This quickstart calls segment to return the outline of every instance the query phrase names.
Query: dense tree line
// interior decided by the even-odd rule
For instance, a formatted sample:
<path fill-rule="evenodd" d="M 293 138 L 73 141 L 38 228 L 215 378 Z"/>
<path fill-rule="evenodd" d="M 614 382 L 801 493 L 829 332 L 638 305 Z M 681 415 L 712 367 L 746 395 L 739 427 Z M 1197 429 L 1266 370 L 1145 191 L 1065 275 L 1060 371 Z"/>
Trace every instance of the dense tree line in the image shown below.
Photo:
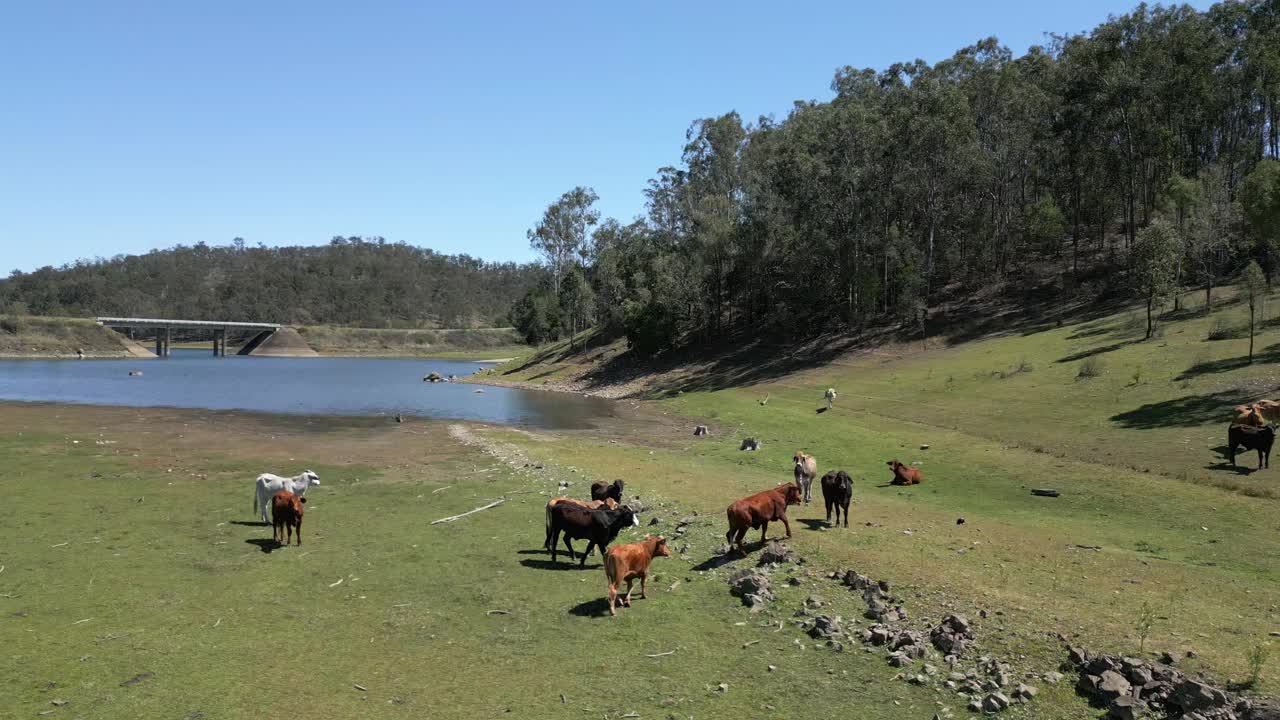
<path fill-rule="evenodd" d="M 511 307 L 546 271 L 535 265 L 486 262 L 466 256 L 451 256 L 379 238 L 337 237 L 324 247 L 250 247 L 238 239 L 228 246 L 178 246 L 141 255 L 79 262 L 59 268 L 48 267 L 29 273 L 14 271 L 7 280 L 0 280 L 0 313 L 85 316 L 110 315 L 283 322 L 290 324 L 339 324 L 372 327 L 455 327 L 506 326 Z"/>
<path fill-rule="evenodd" d="M 1141 6 L 1084 34 L 1057 36 L 1017 58 L 995 39 L 982 40 L 933 65 L 917 60 L 878 70 L 845 67 L 835 72 L 830 102 L 797 102 L 786 118 L 745 124 L 736 112 L 692 123 L 679 167 L 663 167 L 647 185 L 647 215 L 630 223 L 598 219 L 591 190 L 577 187 L 552 204 L 528 237 L 546 258 L 551 274 L 519 302 L 512 317 L 532 342 L 561 337 L 594 322 L 625 335 L 644 352 L 724 337 L 746 328 L 811 329 L 919 316 L 931 294 L 949 286 L 977 289 L 1014 281 L 1029 268 L 1051 268 L 1066 292 L 1126 291 L 1148 299 L 1153 312 L 1178 288 L 1202 287 L 1211 299 L 1214 284 L 1255 259 L 1272 281 L 1280 266 L 1280 1 L 1223 2 L 1202 13 L 1187 6 Z"/>

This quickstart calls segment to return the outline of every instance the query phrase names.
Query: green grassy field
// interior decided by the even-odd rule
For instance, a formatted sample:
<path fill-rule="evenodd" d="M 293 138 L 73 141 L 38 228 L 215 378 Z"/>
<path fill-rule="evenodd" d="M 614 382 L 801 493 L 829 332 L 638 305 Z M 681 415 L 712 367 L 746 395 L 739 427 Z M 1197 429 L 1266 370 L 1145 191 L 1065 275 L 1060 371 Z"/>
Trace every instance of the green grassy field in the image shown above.
<path fill-rule="evenodd" d="M 1218 457 L 1231 404 L 1271 393 L 1279 329 L 1269 325 L 1258 340 L 1260 362 L 1239 363 L 1247 341 L 1233 336 L 1240 306 L 1166 322 L 1160 337 L 1141 343 L 1130 312 L 1023 336 L 1019 332 L 956 346 L 892 347 L 744 388 L 700 392 L 693 377 L 663 386 L 686 391 L 658 402 L 633 403 L 594 430 L 557 432 L 474 426 L 470 430 L 510 463 L 454 439 L 446 423 L 257 417 L 203 412 L 6 405 L 0 408 L 0 488 L 0 666 L 7 706 L 19 717 L 255 717 L 605 717 L 929 718 L 944 707 L 966 716 L 964 699 L 938 688 L 908 686 L 878 653 L 820 648 L 790 623 L 809 595 L 822 596 L 825 611 L 863 628 L 860 599 L 827 580 L 828 571 L 846 567 L 892 582 L 918 630 L 957 610 L 974 618 L 980 650 L 1010 662 L 1017 674 L 1055 670 L 1064 657 L 1060 635 L 1089 648 L 1127 653 L 1196 652 L 1181 664 L 1226 684 L 1247 677 L 1246 652 L 1280 630 L 1276 470 L 1233 472 Z M 591 480 L 618 477 L 648 508 L 625 541 L 690 520 L 673 557 L 656 560 L 649 598 L 608 619 L 598 555 L 582 570 L 552 565 L 542 550 L 542 503 L 562 479 L 580 496 Z M 773 571 L 778 601 L 754 616 L 727 592 L 726 574 L 753 563 L 757 533 L 748 534 L 753 556 L 720 564 L 724 507 L 735 498 L 789 479 L 791 453 L 800 447 L 856 478 L 851 528 L 825 529 L 820 504 L 792 509 L 793 547 L 807 562 Z M 265 470 L 294 473 L 317 469 L 324 483 L 310 494 L 303 546 L 267 552 L 269 531 L 250 514 L 251 477 Z M 1002 717 L 1097 718 L 1067 681 Z M 894 457 L 921 465 L 927 482 L 915 488 L 890 488 L 884 461 Z M 1280 693 L 1275 653 L 1254 693 Z M 506 503 L 449 524 L 429 523 L 502 497 Z M 1076 378 L 1086 357 L 1103 358 L 1100 376 Z M 841 393 L 833 411 L 818 413 L 826 386 Z M 1156 617 L 1145 642 L 1137 629 L 1145 605 Z M 559 376 L 565 368 L 536 364 L 523 375 Z M 745 435 L 764 440 L 760 453 L 736 449 Z M 1035 486 L 1060 489 L 1059 498 L 1032 497 Z M 691 436 L 695 421 L 711 426 L 709 439 Z"/>
<path fill-rule="evenodd" d="M 114 331 L 97 325 L 92 319 L 6 315 L 1 315 L 0 320 L 0 357 L 75 357 L 78 349 L 83 350 L 88 357 L 128 357 L 129 353 L 125 346 L 123 337 Z"/>

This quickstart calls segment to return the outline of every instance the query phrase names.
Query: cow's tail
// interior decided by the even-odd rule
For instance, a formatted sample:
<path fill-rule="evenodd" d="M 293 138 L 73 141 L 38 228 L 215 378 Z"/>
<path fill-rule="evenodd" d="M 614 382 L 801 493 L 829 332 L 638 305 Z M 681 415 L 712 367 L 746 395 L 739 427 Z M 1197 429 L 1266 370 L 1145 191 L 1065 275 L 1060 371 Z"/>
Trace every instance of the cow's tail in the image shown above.
<path fill-rule="evenodd" d="M 550 550 L 552 531 L 552 507 L 550 503 L 548 503 L 545 510 L 545 535 L 543 549 Z"/>
<path fill-rule="evenodd" d="M 253 511 L 255 515 L 259 512 L 260 506 L 258 489 L 256 483 L 255 485 L 253 494 L 252 505 Z"/>

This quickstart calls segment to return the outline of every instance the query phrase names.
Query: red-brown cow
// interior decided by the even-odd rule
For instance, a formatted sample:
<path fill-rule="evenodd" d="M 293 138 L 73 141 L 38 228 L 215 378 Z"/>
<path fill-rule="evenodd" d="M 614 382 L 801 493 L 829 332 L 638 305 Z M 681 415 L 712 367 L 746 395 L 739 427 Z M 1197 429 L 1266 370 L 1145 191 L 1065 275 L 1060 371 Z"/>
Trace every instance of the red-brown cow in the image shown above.
<path fill-rule="evenodd" d="M 924 479 L 922 474 L 918 469 L 900 462 L 895 459 L 886 463 L 892 470 L 894 474 L 894 478 L 890 483 L 894 485 L 912 485 L 921 483 Z"/>
<path fill-rule="evenodd" d="M 552 527 L 552 514 L 555 507 L 561 504 L 569 504 L 593 510 L 603 506 L 609 509 L 617 509 L 618 503 L 612 498 L 607 498 L 603 500 L 580 500 L 566 496 L 558 496 L 547 501 L 545 512 L 545 530 L 544 549 L 550 550 Z"/>
<path fill-rule="evenodd" d="M 273 538 L 277 544 L 288 545 L 296 530 L 297 540 L 297 545 L 301 546 L 301 527 L 306 499 L 286 490 L 279 490 L 272 497 L 272 518 L 274 527 Z"/>
<path fill-rule="evenodd" d="M 627 584 L 627 591 L 621 602 L 623 607 L 630 607 L 632 586 L 635 579 L 639 578 L 641 585 L 640 599 L 646 599 L 646 580 L 650 564 L 653 558 L 671 556 L 665 537 L 646 536 L 644 541 L 619 545 L 609 548 L 606 554 L 604 563 L 607 580 L 607 588 L 610 616 L 616 615 L 618 588 L 624 580 Z"/>
<path fill-rule="evenodd" d="M 731 546 L 736 546 L 740 553 L 745 554 L 743 540 L 748 529 L 762 528 L 761 545 L 766 541 L 768 523 L 772 521 L 780 521 L 784 523 L 787 539 L 792 535 L 786 513 L 787 506 L 801 503 L 801 492 L 799 487 L 791 482 L 769 490 L 763 491 L 735 502 L 728 507 L 727 512 L 729 527 L 726 538 Z"/>

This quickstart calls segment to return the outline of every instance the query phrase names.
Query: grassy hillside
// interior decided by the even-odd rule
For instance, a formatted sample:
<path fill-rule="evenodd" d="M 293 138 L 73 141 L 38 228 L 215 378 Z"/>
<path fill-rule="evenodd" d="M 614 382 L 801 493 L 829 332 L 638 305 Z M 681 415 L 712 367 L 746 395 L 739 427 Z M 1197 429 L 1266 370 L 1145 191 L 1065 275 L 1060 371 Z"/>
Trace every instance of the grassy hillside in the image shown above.
<path fill-rule="evenodd" d="M 527 350 L 514 330 L 509 328 L 404 330 L 338 327 L 334 326 L 304 326 L 296 328 L 311 347 L 323 355 L 419 356 L 442 357 L 458 356 L 467 357 L 508 358 Z"/>
<path fill-rule="evenodd" d="M 40 317 L 7 315 L 0 317 L 0 357 L 75 357 L 77 349 L 82 349 L 87 357 L 127 357 L 131 356 L 124 337 L 118 333 L 97 325 L 93 320 L 80 318 Z"/>
<path fill-rule="evenodd" d="M 1280 325 L 1268 319 L 1256 341 L 1255 363 L 1246 363 L 1245 308 L 1228 302 L 1205 314 L 1193 297 L 1191 309 L 1166 319 L 1155 338 L 1144 341 L 1141 318 L 1131 310 L 1043 330 L 1012 327 L 992 338 L 951 346 L 938 340 L 853 353 L 796 373 L 770 374 L 766 357 L 756 366 L 709 361 L 624 385 L 631 393 L 667 398 L 658 405 L 671 415 L 710 424 L 712 440 L 694 439 L 691 426 L 600 441 L 578 436 L 537 445 L 541 451 L 596 472 L 668 485 L 709 513 L 719 513 L 732 496 L 789 478 L 791 452 L 803 448 L 819 457 L 820 472 L 843 467 L 855 477 L 855 522 L 872 524 L 848 532 L 802 531 L 798 546 L 826 557 L 834 565 L 851 564 L 967 605 L 1002 608 L 1012 648 L 1048 663 L 1061 652 L 1052 635 L 1062 632 L 1092 646 L 1133 653 L 1139 643 L 1135 626 L 1144 603 L 1160 614 L 1147 647 L 1193 650 L 1218 677 L 1240 679 L 1246 671 L 1245 651 L 1280 630 L 1280 539 L 1274 523 L 1280 470 L 1254 471 L 1256 454 L 1242 454 L 1235 469 L 1221 457 L 1232 404 L 1279 394 Z M 618 347 L 600 346 L 580 354 L 552 347 L 499 368 L 495 376 L 581 387 L 601 382 L 600 361 L 617 364 Z M 886 461 L 895 458 L 920 465 L 928 482 L 912 490 L 887 487 Z M 748 435 L 764 440 L 765 452 L 740 453 L 737 443 Z M 820 413 L 828 386 L 840 393 L 834 410 Z M 1059 488 L 1060 498 L 1034 497 L 1030 488 Z"/>

